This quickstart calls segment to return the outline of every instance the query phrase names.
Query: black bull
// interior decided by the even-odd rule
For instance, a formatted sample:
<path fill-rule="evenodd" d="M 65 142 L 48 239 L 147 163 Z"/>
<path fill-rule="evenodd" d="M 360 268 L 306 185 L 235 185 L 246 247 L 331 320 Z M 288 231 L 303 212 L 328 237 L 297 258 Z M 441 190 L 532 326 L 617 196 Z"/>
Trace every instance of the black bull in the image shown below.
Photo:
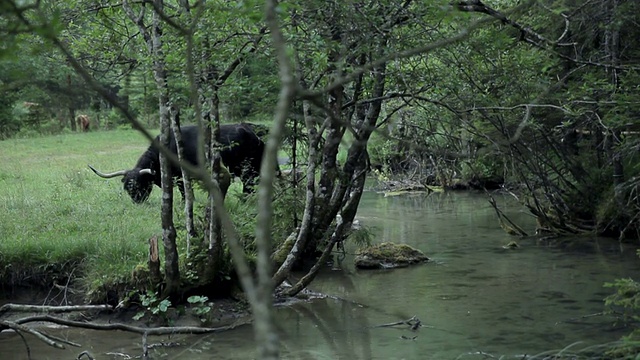
<path fill-rule="evenodd" d="M 230 172 L 241 179 L 244 193 L 253 192 L 260 169 L 265 143 L 256 133 L 262 135 L 267 132 L 258 125 L 246 123 L 234 124 L 221 125 L 219 139 L 221 147 L 221 159 Z M 130 170 L 123 170 L 111 173 L 103 173 L 88 165 L 96 174 L 104 178 L 110 178 L 123 175 L 122 181 L 125 189 L 135 203 L 141 203 L 146 201 L 151 192 L 153 185 L 161 186 L 159 152 L 152 144 L 139 159 L 135 167 Z M 184 146 L 184 158 L 193 165 L 197 165 L 198 126 L 182 126 L 181 130 Z M 177 153 L 176 140 L 171 132 L 169 149 L 175 154 Z M 181 169 L 172 163 L 171 172 L 173 178 L 181 177 Z M 159 141 L 159 136 L 155 139 Z"/>

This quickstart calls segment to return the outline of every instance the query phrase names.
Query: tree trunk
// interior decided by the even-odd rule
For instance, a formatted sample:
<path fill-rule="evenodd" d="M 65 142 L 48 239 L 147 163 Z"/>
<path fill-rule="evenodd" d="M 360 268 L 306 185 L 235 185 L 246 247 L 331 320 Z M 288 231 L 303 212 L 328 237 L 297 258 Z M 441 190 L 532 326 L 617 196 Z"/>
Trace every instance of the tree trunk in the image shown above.
<path fill-rule="evenodd" d="M 162 46 L 162 33 L 160 16 L 157 12 L 153 13 L 151 32 L 144 22 L 145 7 L 142 5 L 139 16 L 134 13 L 128 0 L 122 0 L 123 9 L 127 15 L 138 27 L 145 40 L 149 52 L 153 60 L 153 73 L 159 96 L 159 111 L 161 131 L 160 138 L 161 145 L 168 148 L 171 129 L 171 120 L 169 114 L 169 104 L 170 100 L 167 82 L 166 61 Z M 162 233 L 165 261 L 165 286 L 162 297 L 174 297 L 178 295 L 180 287 L 179 260 L 176 243 L 176 232 L 173 221 L 173 184 L 169 160 L 161 152 L 160 159 L 162 196 L 161 215 Z M 154 0 L 154 7 L 162 11 L 163 7 L 163 0 Z"/>
<path fill-rule="evenodd" d="M 165 259 L 165 285 L 163 297 L 175 297 L 180 291 L 179 260 L 176 243 L 176 232 L 173 220 L 173 183 L 170 163 L 163 154 L 160 154 L 161 181 L 162 191 L 161 221 L 163 230 L 163 240 Z M 171 129 L 169 111 L 169 94 L 164 54 L 162 46 L 162 30 L 160 26 L 160 17 L 155 11 L 153 15 L 152 41 L 153 71 L 159 93 L 159 110 L 161 130 L 160 141 L 165 148 L 169 147 Z M 157 9 L 162 9 L 163 0 L 155 0 Z"/>
<path fill-rule="evenodd" d="M 76 115 L 75 108 L 72 106 L 70 106 L 69 109 L 69 115 L 70 127 L 73 132 L 74 132 L 77 130 L 76 125 L 76 120 L 75 122 Z"/>
<path fill-rule="evenodd" d="M 321 139 L 321 134 L 318 133 L 315 120 L 312 115 L 310 109 L 310 105 L 308 101 L 303 101 L 303 114 L 307 130 L 309 142 L 308 151 L 308 164 L 306 176 L 305 206 L 301 223 L 294 245 L 287 256 L 285 260 L 274 275 L 273 279 L 275 286 L 280 285 L 288 276 L 292 267 L 298 260 L 300 255 L 304 253 L 307 247 L 307 242 L 310 237 L 316 204 L 315 178 L 318 153 L 318 145 Z"/>
<path fill-rule="evenodd" d="M 222 236 L 222 229 L 219 214 L 220 209 L 215 206 L 214 192 L 209 194 L 209 203 L 207 211 L 208 217 L 207 221 L 208 225 L 208 255 L 207 272 L 209 280 L 214 280 L 219 271 L 222 260 L 223 251 Z M 212 179 L 217 181 L 220 185 L 221 161 L 219 141 L 220 125 L 219 100 L 217 83 L 213 88 L 213 92 L 210 101 L 210 110 L 213 117 L 207 124 L 208 133 L 210 134 L 210 140 L 209 147 L 210 151 L 209 155 L 211 172 Z"/>
<path fill-rule="evenodd" d="M 364 187 L 366 176 L 366 161 L 357 161 L 357 170 L 352 179 L 352 190 L 348 199 L 343 209 L 330 238 L 322 254 L 317 260 L 313 267 L 293 286 L 286 290 L 285 294 L 289 296 L 294 296 L 310 284 L 317 274 L 327 261 L 336 244 L 342 241 L 347 231 L 349 231 L 352 225 Z M 366 153 L 362 152 L 359 157 L 366 158 Z"/>
<path fill-rule="evenodd" d="M 194 197 L 192 183 L 190 178 L 184 170 L 182 170 L 182 187 L 180 190 L 184 197 L 185 224 L 187 233 L 186 241 L 187 245 L 187 257 L 190 257 L 191 245 L 191 239 L 197 236 L 194 225 L 194 218 L 193 207 Z M 179 110 L 173 106 L 170 109 L 170 113 L 172 121 L 172 130 L 176 141 L 178 158 L 180 162 L 185 162 L 184 147 L 184 142 L 182 138 Z"/>
<path fill-rule="evenodd" d="M 76 119 L 76 110 L 72 99 L 69 99 L 70 103 L 69 104 L 69 115 L 70 127 L 73 132 L 77 131 L 75 117 Z M 67 84 L 68 90 L 71 94 L 71 76 L 67 74 Z"/>

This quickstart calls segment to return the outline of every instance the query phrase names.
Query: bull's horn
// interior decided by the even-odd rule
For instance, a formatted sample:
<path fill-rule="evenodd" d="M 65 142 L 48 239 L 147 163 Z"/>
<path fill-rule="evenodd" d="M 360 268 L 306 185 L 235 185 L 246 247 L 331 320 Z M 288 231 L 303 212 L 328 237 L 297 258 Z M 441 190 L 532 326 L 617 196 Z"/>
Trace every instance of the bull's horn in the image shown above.
<path fill-rule="evenodd" d="M 90 165 L 87 166 L 96 174 L 101 177 L 106 178 L 111 178 L 119 176 L 124 176 L 126 172 L 126 170 L 117 171 L 112 173 L 103 173 L 99 171 Z"/>
<path fill-rule="evenodd" d="M 139 171 L 139 175 L 141 175 L 145 174 L 154 175 L 155 173 L 152 169 L 146 168 L 147 169 L 142 169 Z"/>

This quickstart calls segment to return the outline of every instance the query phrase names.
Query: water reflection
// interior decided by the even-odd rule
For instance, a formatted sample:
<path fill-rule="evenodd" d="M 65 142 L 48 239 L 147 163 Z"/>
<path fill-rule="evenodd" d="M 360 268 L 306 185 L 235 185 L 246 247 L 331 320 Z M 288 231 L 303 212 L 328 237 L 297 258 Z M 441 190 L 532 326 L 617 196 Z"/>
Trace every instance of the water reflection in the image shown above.
<path fill-rule="evenodd" d="M 388 271 L 357 271 L 352 265 L 354 247 L 349 248 L 346 259 L 327 268 L 311 286 L 312 290 L 336 296 L 277 308 L 276 313 L 283 359 L 485 359 L 487 354 L 504 359 L 522 358 L 522 354 L 538 354 L 551 349 L 560 349 L 577 342 L 583 347 L 617 340 L 622 333 L 611 327 L 612 319 L 593 315 L 603 310 L 602 298 L 611 292 L 601 285 L 618 277 L 637 277 L 640 272 L 634 248 L 610 239 L 516 239 L 521 247 L 512 250 L 501 247 L 514 239 L 501 231 L 493 209 L 483 194 L 461 193 L 433 194 L 429 196 L 386 197 L 369 192 L 363 199 L 358 215 L 362 224 L 371 228 L 378 241 L 391 241 L 409 244 L 423 251 L 435 261 L 426 264 Z M 252 328 L 245 326 L 233 331 L 205 336 L 174 336 L 171 341 L 183 343 L 182 347 L 154 349 L 153 358 L 174 359 L 246 359 L 255 357 Z M 107 352 L 120 352 L 135 355 L 140 353 L 140 339 L 121 333 L 100 333 L 67 329 L 59 332 L 91 350 L 101 359 L 110 358 Z M 535 221 L 508 197 L 496 198 L 504 213 L 532 234 Z M 16 335 L 0 335 L 0 359 L 25 359 L 22 342 Z M 32 352 L 39 359 L 73 358 L 80 351 L 56 352 L 31 340 Z M 381 327 L 377 325 L 408 319 L 417 316 L 425 326 L 412 332 L 408 327 Z"/>

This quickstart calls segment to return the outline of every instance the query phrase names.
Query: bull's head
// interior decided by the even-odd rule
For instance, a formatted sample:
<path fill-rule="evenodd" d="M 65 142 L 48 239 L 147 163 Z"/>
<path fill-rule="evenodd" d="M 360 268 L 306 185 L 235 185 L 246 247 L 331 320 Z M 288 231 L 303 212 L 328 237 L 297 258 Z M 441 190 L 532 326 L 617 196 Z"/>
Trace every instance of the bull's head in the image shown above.
<path fill-rule="evenodd" d="M 88 165 L 91 170 L 99 176 L 105 178 L 110 178 L 122 176 L 122 180 L 124 189 L 129 195 L 135 203 L 141 203 L 147 200 L 152 190 L 154 182 L 154 171 L 150 169 L 145 169 L 135 168 L 131 170 L 122 170 L 111 173 L 102 173 L 90 165 Z"/>

